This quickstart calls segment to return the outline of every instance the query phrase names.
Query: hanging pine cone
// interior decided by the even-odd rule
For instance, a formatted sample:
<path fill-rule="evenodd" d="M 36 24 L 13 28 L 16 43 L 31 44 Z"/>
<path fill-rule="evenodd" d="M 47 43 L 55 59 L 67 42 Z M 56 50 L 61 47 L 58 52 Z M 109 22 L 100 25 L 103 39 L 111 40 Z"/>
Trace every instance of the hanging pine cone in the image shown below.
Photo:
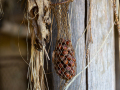
<path fill-rule="evenodd" d="M 57 74 L 63 79 L 68 80 L 72 79 L 73 76 L 75 76 L 76 69 L 76 65 L 75 52 L 72 46 L 72 44 L 70 40 L 65 40 L 61 38 L 61 39 L 58 40 L 56 46 L 54 53 L 54 66 Z"/>

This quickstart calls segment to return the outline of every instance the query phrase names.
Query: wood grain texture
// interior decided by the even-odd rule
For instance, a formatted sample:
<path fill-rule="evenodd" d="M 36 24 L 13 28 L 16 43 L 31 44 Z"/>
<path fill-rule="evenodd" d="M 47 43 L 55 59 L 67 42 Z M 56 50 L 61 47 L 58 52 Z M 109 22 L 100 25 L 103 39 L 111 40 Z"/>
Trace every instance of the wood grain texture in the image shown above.
<path fill-rule="evenodd" d="M 85 38 L 84 34 L 82 37 L 82 34 L 85 28 L 84 22 L 85 16 L 85 0 L 75 0 L 70 4 L 70 8 L 69 12 L 71 19 L 70 23 L 71 23 L 72 40 L 73 45 L 74 48 L 74 50 L 78 39 L 80 38 L 79 42 L 78 43 L 77 47 L 75 51 L 76 52 L 77 66 L 77 73 L 78 73 L 84 68 L 86 64 L 85 55 Z M 69 88 L 69 90 L 86 90 L 86 74 L 85 72 L 87 71 L 84 71 L 74 82 Z M 53 67 L 52 66 L 53 80 L 54 90 L 62 90 L 60 83 L 61 81 L 60 77 L 57 75 Z M 57 32 L 57 28 L 55 28 L 56 24 L 54 22 L 53 27 L 53 37 L 52 41 L 53 41 L 51 49 L 51 55 L 52 53 L 52 52 L 55 48 L 56 40 Z M 62 86 L 64 83 L 65 82 L 62 82 Z M 71 12 L 72 10 L 72 14 Z"/>
<path fill-rule="evenodd" d="M 114 43 L 114 31 L 113 29 L 109 36 L 102 49 L 101 50 L 94 59 L 94 60 L 90 65 L 88 69 L 88 90 L 115 90 L 115 60 Z M 88 62 L 92 59 L 93 55 L 98 51 L 100 47 L 107 35 L 112 26 L 113 20 L 113 11 L 112 4 L 111 0 L 91 0 L 92 2 L 91 19 L 91 30 L 92 32 L 93 44 L 90 44 L 90 51 L 89 58 Z M 89 0 L 88 1 L 89 3 Z"/>

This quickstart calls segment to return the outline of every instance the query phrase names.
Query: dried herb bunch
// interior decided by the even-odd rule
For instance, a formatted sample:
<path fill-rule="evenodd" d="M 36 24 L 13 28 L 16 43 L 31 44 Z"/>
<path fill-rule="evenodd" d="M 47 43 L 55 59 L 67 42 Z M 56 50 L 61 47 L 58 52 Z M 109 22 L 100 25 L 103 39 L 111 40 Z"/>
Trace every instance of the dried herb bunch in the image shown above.
<path fill-rule="evenodd" d="M 45 77 L 46 74 L 44 72 L 44 53 L 48 58 L 49 60 L 48 54 L 45 47 L 46 47 L 46 43 L 50 42 L 49 41 L 49 25 L 51 24 L 50 11 L 50 1 L 48 0 L 28 0 L 28 11 L 27 11 L 28 26 L 31 26 L 27 29 L 30 29 L 31 35 L 31 55 L 28 71 L 28 76 L 29 80 L 28 89 L 31 90 L 45 90 L 46 86 L 45 84 L 46 82 L 47 84 L 47 79 L 45 83 Z M 47 87 L 48 89 L 48 86 Z"/>

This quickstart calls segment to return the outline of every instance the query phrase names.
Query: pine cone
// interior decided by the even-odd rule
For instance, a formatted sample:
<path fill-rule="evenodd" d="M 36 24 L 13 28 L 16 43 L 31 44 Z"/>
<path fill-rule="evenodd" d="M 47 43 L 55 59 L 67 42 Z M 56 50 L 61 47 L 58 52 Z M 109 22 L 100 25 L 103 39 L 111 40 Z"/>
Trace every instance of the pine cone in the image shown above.
<path fill-rule="evenodd" d="M 75 52 L 72 46 L 72 44 L 70 40 L 65 40 L 61 38 L 61 39 L 58 40 L 57 43 L 54 53 L 54 57 L 53 55 L 54 59 L 53 63 L 54 61 L 54 66 L 57 74 L 63 79 L 68 80 L 72 79 L 73 76 L 75 76 L 76 69 L 76 65 Z"/>

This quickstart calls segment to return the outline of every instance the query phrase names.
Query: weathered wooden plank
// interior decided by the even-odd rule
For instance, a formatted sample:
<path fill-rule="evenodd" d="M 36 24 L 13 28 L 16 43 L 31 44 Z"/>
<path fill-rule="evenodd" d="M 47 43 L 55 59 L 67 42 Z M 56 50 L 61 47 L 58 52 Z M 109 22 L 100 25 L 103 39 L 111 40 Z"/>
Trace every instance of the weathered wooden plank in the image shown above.
<path fill-rule="evenodd" d="M 74 0 L 73 3 L 72 2 L 70 9 L 71 7 L 72 13 L 69 15 L 72 16 L 71 21 L 72 38 L 73 47 L 75 48 L 76 47 L 75 54 L 76 52 L 77 67 L 77 75 L 81 70 L 82 72 L 82 69 L 86 66 L 86 62 L 85 55 L 86 57 L 85 50 L 85 35 L 82 35 L 84 31 L 85 27 L 85 22 L 84 24 L 85 20 L 85 0 Z M 84 71 L 73 83 L 69 88 L 68 90 L 86 90 L 86 71 Z M 77 48 L 76 45 L 76 43 L 77 44 Z M 79 41 L 77 40 L 80 39 Z"/>
<path fill-rule="evenodd" d="M 112 31 L 109 36 L 102 49 L 101 50 L 97 55 L 94 60 L 90 65 L 88 69 L 88 90 L 115 90 L 115 60 L 114 43 L 114 30 L 112 30 Z M 90 44 L 90 57 L 88 61 L 92 61 L 91 60 L 96 52 L 98 51 L 100 47 L 107 35 L 112 26 L 113 20 L 113 11 L 112 4 L 111 0 L 91 0 L 92 2 L 91 19 L 91 30 L 92 32 L 93 44 Z M 89 3 L 90 0 L 88 0 Z M 113 29 L 115 28 L 111 28 Z"/>
<path fill-rule="evenodd" d="M 85 55 L 85 37 L 84 35 L 82 36 L 83 30 L 84 32 L 85 24 L 84 26 L 85 10 L 85 0 L 74 0 L 70 6 L 70 12 L 72 11 L 71 15 L 70 13 L 71 20 L 71 24 L 72 36 L 72 40 L 73 46 L 75 49 L 78 38 L 80 38 L 81 37 L 80 41 L 78 43 L 77 47 L 75 51 L 76 52 L 77 66 L 77 73 L 78 73 L 84 68 L 86 64 Z M 85 70 L 74 82 L 69 88 L 69 90 L 86 90 L 86 77 L 85 73 L 86 75 Z M 52 67 L 53 79 L 54 90 L 58 90 L 62 89 L 59 87 L 61 86 L 60 84 L 61 80 L 57 74 L 56 73 L 54 69 Z M 53 43 L 51 49 L 51 55 L 55 47 L 56 37 L 57 32 L 56 29 L 54 29 L 56 25 L 54 22 L 53 29 L 53 40 L 52 38 Z"/>

